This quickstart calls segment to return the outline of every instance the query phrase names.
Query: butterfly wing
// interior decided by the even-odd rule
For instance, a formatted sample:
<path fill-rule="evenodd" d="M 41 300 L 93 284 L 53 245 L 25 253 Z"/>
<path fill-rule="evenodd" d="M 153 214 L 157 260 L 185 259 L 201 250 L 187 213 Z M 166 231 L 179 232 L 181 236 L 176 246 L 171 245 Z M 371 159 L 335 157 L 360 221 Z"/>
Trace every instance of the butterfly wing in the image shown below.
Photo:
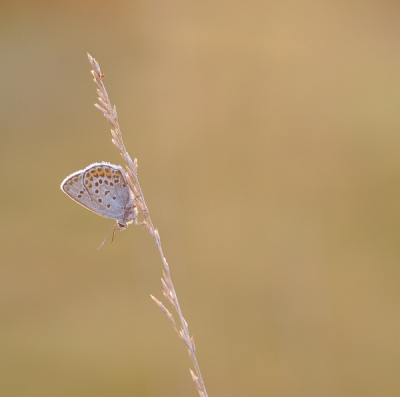
<path fill-rule="evenodd" d="M 73 173 L 64 180 L 61 185 L 61 189 L 72 199 L 86 208 L 102 216 L 119 221 L 127 222 L 134 218 L 130 215 L 134 208 L 133 197 L 126 181 L 122 167 L 103 162 L 91 164 L 83 170 Z"/>

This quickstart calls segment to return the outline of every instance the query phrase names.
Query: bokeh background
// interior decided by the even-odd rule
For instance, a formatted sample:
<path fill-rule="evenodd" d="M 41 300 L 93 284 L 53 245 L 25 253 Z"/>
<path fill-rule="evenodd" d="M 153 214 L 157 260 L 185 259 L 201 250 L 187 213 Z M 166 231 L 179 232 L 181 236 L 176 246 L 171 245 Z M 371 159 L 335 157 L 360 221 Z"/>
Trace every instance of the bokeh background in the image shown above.
<path fill-rule="evenodd" d="M 80 207 L 60 191 L 59 184 L 69 174 L 97 161 L 122 162 L 110 140 L 110 126 L 93 105 L 96 95 L 86 51 L 99 60 L 111 100 L 117 107 L 125 143 L 132 157 L 138 157 L 140 181 L 155 225 L 159 230 L 184 312 L 196 341 L 198 357 L 210 396 L 348 397 L 400 396 L 400 4 L 395 1 L 169 1 L 30 1 L 0 2 L 1 167 L 2 171 L 0 257 L 0 395 L 6 397 L 196 396 L 185 348 L 166 319 L 150 299 L 150 293 L 161 299 L 161 264 L 155 244 L 144 229 L 133 226 L 117 235 L 113 245 L 96 249 L 113 223 Z"/>

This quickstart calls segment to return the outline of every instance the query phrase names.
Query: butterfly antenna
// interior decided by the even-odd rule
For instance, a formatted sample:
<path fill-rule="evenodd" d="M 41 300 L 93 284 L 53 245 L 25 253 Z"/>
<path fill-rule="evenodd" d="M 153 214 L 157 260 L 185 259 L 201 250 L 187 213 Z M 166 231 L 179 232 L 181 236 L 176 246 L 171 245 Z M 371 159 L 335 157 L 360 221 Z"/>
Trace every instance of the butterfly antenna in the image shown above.
<path fill-rule="evenodd" d="M 102 247 L 104 244 L 107 238 L 111 231 L 112 230 L 113 230 L 113 234 L 112 238 L 111 243 L 112 244 L 114 237 L 116 225 L 113 225 L 112 227 L 107 233 L 104 239 L 101 244 L 97 249 L 103 248 Z"/>

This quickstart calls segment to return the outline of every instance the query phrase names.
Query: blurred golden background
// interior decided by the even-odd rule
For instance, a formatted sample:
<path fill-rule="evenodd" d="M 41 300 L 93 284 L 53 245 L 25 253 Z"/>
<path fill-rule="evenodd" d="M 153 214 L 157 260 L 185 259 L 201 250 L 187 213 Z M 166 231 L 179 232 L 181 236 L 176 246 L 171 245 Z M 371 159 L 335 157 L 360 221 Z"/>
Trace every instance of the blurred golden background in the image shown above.
<path fill-rule="evenodd" d="M 139 178 L 155 225 L 159 229 L 183 311 L 196 341 L 198 355 L 209 396 L 339 397 L 400 396 L 400 379 L 400 3 L 393 1 L 330 1 L 326 2 L 264 1 L 170 1 L 59 2 L 25 1 L 1 2 L 1 149 L 2 187 L 0 253 L 0 395 L 6 397 L 197 396 L 189 373 L 190 359 L 166 318 L 149 298 L 150 293 L 161 299 L 161 262 L 152 239 L 143 228 L 132 226 L 115 237 L 114 245 L 96 249 L 113 223 L 80 207 L 60 191 L 59 184 L 69 174 L 97 161 L 122 162 L 111 142 L 110 126 L 94 106 L 96 95 L 86 51 L 99 61 L 111 101 L 116 105 L 127 150 L 139 163 Z"/>

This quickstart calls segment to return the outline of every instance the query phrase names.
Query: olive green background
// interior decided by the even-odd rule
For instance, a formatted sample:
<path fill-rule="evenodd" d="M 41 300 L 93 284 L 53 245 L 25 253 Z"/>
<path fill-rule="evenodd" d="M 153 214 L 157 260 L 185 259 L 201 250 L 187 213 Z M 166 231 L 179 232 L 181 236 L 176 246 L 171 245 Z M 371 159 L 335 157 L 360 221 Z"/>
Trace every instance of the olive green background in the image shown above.
<path fill-rule="evenodd" d="M 96 250 L 113 222 L 83 209 L 62 193 L 58 186 L 67 175 L 97 161 L 122 162 L 110 141 L 109 124 L 94 106 L 96 95 L 86 51 L 100 62 L 109 96 L 116 106 L 129 155 L 138 158 L 140 180 L 153 221 L 159 229 L 184 314 L 195 337 L 198 355 L 209 396 L 346 397 L 400 396 L 400 4 L 394 1 L 218 1 L 61 1 L 1 2 L 0 23 L 1 200 L 0 273 L 0 397 L 60 397 L 197 396 L 189 371 L 190 361 L 183 345 L 165 317 L 150 299 L 150 293 L 161 299 L 161 262 L 152 238 L 143 228 L 132 226 L 117 235 L 113 245 Z"/>

